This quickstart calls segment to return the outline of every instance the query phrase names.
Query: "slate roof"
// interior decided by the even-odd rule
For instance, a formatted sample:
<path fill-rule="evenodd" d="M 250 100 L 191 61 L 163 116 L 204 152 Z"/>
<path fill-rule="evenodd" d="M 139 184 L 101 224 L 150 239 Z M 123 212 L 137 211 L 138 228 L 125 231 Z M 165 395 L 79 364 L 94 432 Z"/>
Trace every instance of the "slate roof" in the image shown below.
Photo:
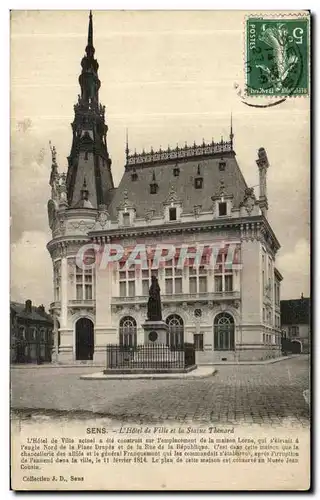
<path fill-rule="evenodd" d="M 282 300 L 280 301 L 281 317 L 281 325 L 289 325 L 310 324 L 310 298 L 299 298 L 301 299 Z"/>
<path fill-rule="evenodd" d="M 137 217 L 144 217 L 149 210 L 154 210 L 154 216 L 162 215 L 163 205 L 173 185 L 177 198 L 181 200 L 183 212 L 193 212 L 194 205 L 202 205 L 202 211 L 211 210 L 213 202 L 210 198 L 214 195 L 218 195 L 221 183 L 223 181 L 225 194 L 234 196 L 234 207 L 238 208 L 241 201 L 243 201 L 245 190 L 247 186 L 234 154 L 222 156 L 226 166 L 224 171 L 220 171 L 219 163 L 222 159 L 221 154 L 214 157 L 202 159 L 196 159 L 158 164 L 139 165 L 134 168 L 137 175 L 137 180 L 133 181 L 131 177 L 133 167 L 127 168 L 124 173 L 118 188 L 114 191 L 111 203 L 108 208 L 109 213 L 112 218 L 117 218 L 117 210 L 123 200 L 123 191 L 128 190 L 128 199 L 135 207 Z M 198 165 L 200 165 L 200 173 L 203 178 L 203 189 L 194 188 L 194 178 L 197 177 Z M 150 194 L 150 185 L 154 172 L 159 191 L 155 194 Z M 177 165 L 181 171 L 178 177 L 174 176 L 173 171 Z"/>
<path fill-rule="evenodd" d="M 23 303 L 14 302 L 10 302 L 10 309 L 12 309 L 18 316 L 18 318 L 25 319 L 30 319 L 34 321 L 38 321 L 45 322 L 52 324 L 53 324 L 53 322 L 52 318 L 49 314 L 44 311 L 45 312 L 40 312 L 36 306 L 32 306 L 32 312 L 30 313 L 26 312 L 25 309 L 25 304 Z"/>

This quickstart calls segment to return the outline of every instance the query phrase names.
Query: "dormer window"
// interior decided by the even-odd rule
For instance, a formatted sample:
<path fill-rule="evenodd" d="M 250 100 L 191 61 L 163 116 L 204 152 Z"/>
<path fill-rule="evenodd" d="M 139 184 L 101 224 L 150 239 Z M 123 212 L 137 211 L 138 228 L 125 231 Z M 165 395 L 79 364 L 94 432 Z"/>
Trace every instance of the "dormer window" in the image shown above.
<path fill-rule="evenodd" d="M 197 189 L 202 189 L 203 185 L 203 177 L 201 175 L 200 164 L 198 164 L 197 171 L 197 175 L 194 180 L 194 187 Z"/>
<path fill-rule="evenodd" d="M 220 202 L 219 205 L 219 216 L 226 216 L 227 214 L 227 203 L 225 202 Z"/>
<path fill-rule="evenodd" d="M 131 179 L 132 181 L 136 181 L 138 179 L 138 175 L 135 169 L 134 169 L 131 174 Z"/>
<path fill-rule="evenodd" d="M 222 159 L 219 163 L 219 170 L 221 171 L 225 171 L 226 166 L 226 162 L 223 160 Z"/>
<path fill-rule="evenodd" d="M 173 174 L 175 177 L 179 176 L 180 172 L 180 168 L 176 166 L 175 166 L 173 170 Z"/>
<path fill-rule="evenodd" d="M 128 212 L 124 212 L 126 213 L 123 213 L 123 225 L 125 226 L 129 226 L 130 224 L 130 214 Z"/>
<path fill-rule="evenodd" d="M 175 207 L 171 207 L 170 209 L 169 207 L 169 219 L 170 221 L 174 221 L 177 220 L 177 209 Z"/>
<path fill-rule="evenodd" d="M 150 193 L 152 194 L 156 194 L 158 191 L 158 185 L 156 183 L 152 183 L 151 185 L 150 183 Z"/>
<path fill-rule="evenodd" d="M 152 182 L 150 184 L 150 193 L 152 194 L 156 194 L 158 191 L 158 184 L 157 184 L 155 175 L 155 171 L 153 171 L 152 180 Z"/>

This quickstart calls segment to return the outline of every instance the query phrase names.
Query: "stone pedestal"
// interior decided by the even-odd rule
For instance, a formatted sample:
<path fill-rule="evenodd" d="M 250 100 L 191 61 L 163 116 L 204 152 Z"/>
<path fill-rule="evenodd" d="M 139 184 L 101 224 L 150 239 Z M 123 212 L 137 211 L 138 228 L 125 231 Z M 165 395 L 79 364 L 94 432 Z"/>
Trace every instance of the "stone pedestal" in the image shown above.
<path fill-rule="evenodd" d="M 167 324 L 163 321 L 151 321 L 147 320 L 142 326 L 144 330 L 144 344 L 167 344 L 167 336 L 168 328 Z"/>

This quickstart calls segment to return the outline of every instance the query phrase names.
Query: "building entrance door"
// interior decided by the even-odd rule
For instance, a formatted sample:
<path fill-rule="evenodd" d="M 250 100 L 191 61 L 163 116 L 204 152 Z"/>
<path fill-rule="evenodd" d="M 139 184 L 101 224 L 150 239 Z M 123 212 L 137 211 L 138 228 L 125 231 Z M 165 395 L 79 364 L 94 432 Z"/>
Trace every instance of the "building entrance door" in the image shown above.
<path fill-rule="evenodd" d="M 296 340 L 294 340 L 291 342 L 291 346 L 292 354 L 301 354 L 302 350 L 301 342 Z"/>
<path fill-rule="evenodd" d="M 77 321 L 76 326 L 76 360 L 92 360 L 94 352 L 94 327 L 93 323 L 90 319 L 86 318 L 82 318 Z"/>

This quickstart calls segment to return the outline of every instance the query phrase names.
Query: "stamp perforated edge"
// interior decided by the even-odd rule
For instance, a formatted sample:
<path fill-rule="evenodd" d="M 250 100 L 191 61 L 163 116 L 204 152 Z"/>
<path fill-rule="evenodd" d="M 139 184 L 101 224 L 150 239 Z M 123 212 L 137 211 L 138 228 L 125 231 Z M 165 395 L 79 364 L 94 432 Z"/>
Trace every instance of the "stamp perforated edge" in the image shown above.
<path fill-rule="evenodd" d="M 309 10 L 303 11 L 262 11 L 258 12 L 254 11 L 247 11 L 243 20 L 243 49 L 242 54 L 243 58 L 244 88 L 244 94 L 247 98 L 254 99 L 260 99 L 262 98 L 272 100 L 276 98 L 281 99 L 290 99 L 288 98 L 303 99 L 310 98 L 311 80 L 311 55 L 310 51 L 311 31 L 311 14 Z M 246 28 L 248 19 L 253 18 L 257 18 L 266 19 L 266 20 L 270 19 L 274 20 L 283 18 L 284 19 L 290 17 L 293 19 L 307 19 L 308 23 L 308 39 L 307 41 L 309 50 L 308 53 L 308 94 L 292 95 L 267 95 L 269 94 L 261 95 L 258 94 L 254 95 L 248 94 L 246 85 L 247 83 L 245 66 L 247 61 L 247 43 Z"/>

